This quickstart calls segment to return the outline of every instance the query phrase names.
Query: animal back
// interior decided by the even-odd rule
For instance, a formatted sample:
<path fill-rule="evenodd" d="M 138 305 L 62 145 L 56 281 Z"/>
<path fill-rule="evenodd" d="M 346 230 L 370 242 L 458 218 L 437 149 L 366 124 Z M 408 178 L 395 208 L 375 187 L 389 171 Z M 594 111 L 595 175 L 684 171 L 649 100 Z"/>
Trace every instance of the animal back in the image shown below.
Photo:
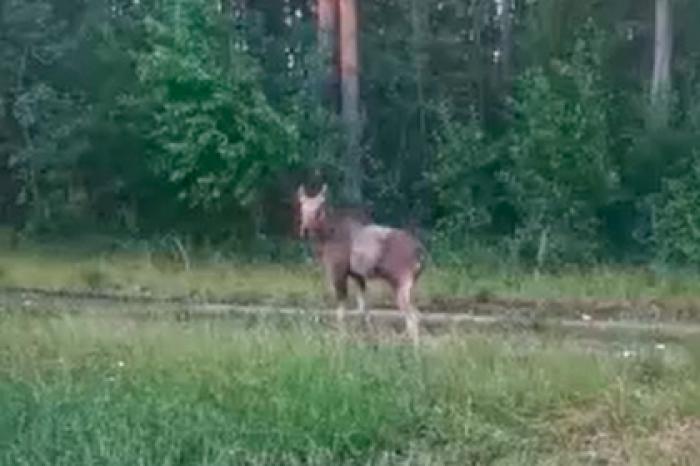
<path fill-rule="evenodd" d="M 376 268 L 384 252 L 385 245 L 387 238 L 391 235 L 394 230 L 390 228 L 372 224 L 358 229 L 351 242 L 351 249 L 350 264 L 352 271 L 362 276 L 371 276 Z"/>

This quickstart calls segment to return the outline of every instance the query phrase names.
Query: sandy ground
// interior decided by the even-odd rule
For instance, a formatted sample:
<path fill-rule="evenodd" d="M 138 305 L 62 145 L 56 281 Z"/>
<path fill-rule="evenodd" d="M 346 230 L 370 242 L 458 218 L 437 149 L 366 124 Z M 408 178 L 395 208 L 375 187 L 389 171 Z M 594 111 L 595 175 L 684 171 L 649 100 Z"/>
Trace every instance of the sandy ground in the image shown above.
<path fill-rule="evenodd" d="M 642 309 L 636 315 L 629 307 L 624 314 L 608 312 L 590 312 L 576 308 L 564 313 L 561 302 L 556 303 L 556 310 L 541 302 L 519 302 L 510 308 L 505 301 L 485 307 L 463 302 L 461 308 L 449 307 L 443 311 L 433 308 L 421 314 L 421 326 L 427 333 L 442 333 L 457 330 L 484 329 L 558 333 L 598 338 L 633 337 L 652 338 L 656 340 L 681 339 L 700 336 L 700 320 Z M 198 319 L 239 319 L 253 321 L 262 319 L 307 320 L 335 325 L 335 311 L 327 309 L 305 309 L 301 308 L 199 301 L 187 299 L 161 299 L 144 296 L 132 296 L 24 289 L 0 289 L 0 312 L 17 312 L 54 315 L 81 313 L 151 319 L 193 320 Z M 405 317 L 398 311 L 391 309 L 371 309 L 371 319 L 374 326 L 402 330 Z M 345 314 L 349 325 L 361 328 L 364 317 L 356 311 L 350 310 Z"/>

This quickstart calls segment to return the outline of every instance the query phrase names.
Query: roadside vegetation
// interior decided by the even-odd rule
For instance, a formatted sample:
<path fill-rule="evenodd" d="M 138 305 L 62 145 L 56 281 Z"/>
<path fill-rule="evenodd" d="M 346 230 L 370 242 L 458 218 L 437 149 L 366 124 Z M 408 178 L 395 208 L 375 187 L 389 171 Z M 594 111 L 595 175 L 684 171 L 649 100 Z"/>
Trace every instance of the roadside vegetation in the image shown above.
<path fill-rule="evenodd" d="M 309 323 L 280 325 L 270 322 L 246 328 L 223 322 L 180 323 L 130 320 L 117 316 L 40 318 L 9 311 L 0 317 L 0 464 L 104 465 L 241 464 L 382 464 L 492 464 L 513 465 L 538 464 L 691 465 L 700 451 L 700 348 L 695 344 L 628 343 L 623 347 L 583 341 L 540 338 L 527 334 L 458 334 L 427 340 L 417 354 L 407 342 L 391 334 L 342 337 Z"/>
<path fill-rule="evenodd" d="M 331 305 L 332 299 L 320 269 L 298 242 L 287 242 L 288 253 L 284 260 L 263 260 L 223 254 L 217 251 L 197 251 L 181 250 L 172 243 L 154 242 L 120 243 L 111 238 L 97 238 L 74 241 L 33 242 L 28 239 L 17 249 L 2 248 L 0 255 L 0 287 L 165 298 L 178 298 L 251 304 L 293 306 L 316 308 Z M 417 291 L 418 303 L 427 311 L 458 311 L 493 303 L 506 309 L 525 303 L 561 313 L 585 311 L 591 312 L 655 307 L 669 311 L 669 316 L 695 317 L 700 315 L 700 276 L 692 271 L 666 268 L 605 266 L 558 268 L 542 272 L 492 260 L 443 264 L 431 262 L 420 280 Z M 388 289 L 381 284 L 370 284 L 370 300 L 375 307 L 394 307 Z"/>

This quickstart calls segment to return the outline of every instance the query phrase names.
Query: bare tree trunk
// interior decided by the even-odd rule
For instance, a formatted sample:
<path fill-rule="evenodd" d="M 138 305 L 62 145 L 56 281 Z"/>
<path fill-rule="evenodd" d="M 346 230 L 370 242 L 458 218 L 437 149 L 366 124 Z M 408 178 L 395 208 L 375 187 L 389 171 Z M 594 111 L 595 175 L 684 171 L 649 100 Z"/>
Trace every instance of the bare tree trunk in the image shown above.
<path fill-rule="evenodd" d="M 500 82 L 502 86 L 506 86 L 510 80 L 512 53 L 512 22 L 513 24 L 512 10 L 513 0 L 496 0 L 500 2 L 500 13 L 499 17 L 500 29 L 499 59 L 500 77 Z"/>
<path fill-rule="evenodd" d="M 319 66 L 316 70 L 316 75 L 314 79 L 317 92 L 318 111 L 326 110 L 333 116 L 337 115 L 339 104 L 339 97 L 338 86 L 339 82 L 338 69 L 338 0 L 316 0 L 317 24 L 317 41 Z M 336 148 L 332 141 L 328 136 L 328 126 L 322 123 L 318 128 L 317 144 L 318 158 L 323 161 L 329 153 L 335 152 Z M 321 176 L 317 167 L 315 176 Z"/>
<path fill-rule="evenodd" d="M 667 126 L 670 115 L 671 93 L 672 88 L 671 77 L 671 69 L 673 46 L 672 5 L 672 0 L 656 0 L 655 24 L 654 63 L 651 88 L 651 109 L 650 122 L 653 128 L 661 128 Z"/>
<path fill-rule="evenodd" d="M 481 119 L 485 119 L 486 109 L 486 99 L 485 86 L 487 77 L 484 76 L 484 59 L 482 47 L 482 31 L 484 23 L 485 4 L 486 0 L 476 0 L 476 6 L 474 7 L 473 30 L 474 34 L 473 55 L 475 61 L 473 66 L 476 71 L 477 97 L 477 106 L 478 114 Z"/>
<path fill-rule="evenodd" d="M 48 206 L 44 201 L 39 188 L 38 176 L 36 164 L 36 155 L 34 152 L 34 142 L 28 124 L 21 124 L 21 131 L 24 142 L 29 154 L 27 161 L 27 178 L 31 199 L 31 206 L 35 216 L 35 220 L 40 219 L 45 221 L 49 219 L 50 214 Z M 24 80 L 27 67 L 28 58 L 30 51 L 29 47 L 25 47 L 21 59 L 16 81 L 17 95 L 21 94 L 24 90 Z"/>
<path fill-rule="evenodd" d="M 415 98 L 415 115 L 411 115 L 410 122 L 401 133 L 401 144 L 396 162 L 404 167 L 398 169 L 403 175 L 399 186 L 405 186 L 411 189 L 421 185 L 421 174 L 430 163 L 429 159 L 431 152 L 426 150 L 428 138 L 427 120 L 426 83 L 427 69 L 429 62 L 427 55 L 428 13 L 430 7 L 425 0 L 410 0 L 412 63 L 414 70 Z M 397 214 L 412 222 L 423 216 L 428 203 L 420 202 L 415 202 L 410 205 L 404 204 Z"/>
<path fill-rule="evenodd" d="M 319 90 L 321 94 L 321 102 L 330 110 L 335 113 L 338 107 L 337 85 L 338 81 L 337 61 L 338 33 L 338 0 L 317 0 L 317 17 L 318 24 L 317 35 L 319 58 L 321 62 Z"/>
<path fill-rule="evenodd" d="M 361 144 L 362 123 L 360 112 L 359 78 L 358 71 L 358 39 L 357 4 L 356 0 L 339 0 L 340 26 L 340 36 L 341 102 L 342 118 L 345 126 L 346 140 L 343 161 L 345 173 L 343 189 L 344 197 L 348 200 L 354 202 L 360 202 L 362 198 L 361 181 L 362 183 Z"/>
<path fill-rule="evenodd" d="M 424 0 L 411 0 L 412 33 L 413 51 L 413 58 L 415 70 L 418 123 L 421 147 L 425 139 L 426 131 L 425 103 L 424 90 L 424 81 L 423 74 L 425 63 L 425 54 L 424 50 L 425 42 L 425 20 Z"/>

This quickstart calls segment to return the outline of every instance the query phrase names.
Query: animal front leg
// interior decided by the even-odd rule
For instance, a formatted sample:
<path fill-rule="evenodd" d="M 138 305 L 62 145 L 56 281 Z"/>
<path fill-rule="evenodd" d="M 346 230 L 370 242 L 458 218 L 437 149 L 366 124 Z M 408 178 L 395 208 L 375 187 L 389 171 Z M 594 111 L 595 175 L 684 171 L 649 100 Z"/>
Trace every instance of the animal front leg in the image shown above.
<path fill-rule="evenodd" d="M 407 332 L 416 347 L 420 343 L 419 324 L 420 318 L 417 309 L 410 307 L 406 313 L 406 326 Z"/>
<path fill-rule="evenodd" d="M 339 301 L 337 306 L 336 309 L 336 317 L 337 325 L 339 329 L 344 330 L 345 326 L 345 317 L 346 305 L 345 301 Z"/>
<path fill-rule="evenodd" d="M 354 280 L 357 284 L 358 289 L 357 298 L 357 309 L 363 316 L 366 328 L 369 331 L 372 327 L 371 317 L 366 305 L 366 282 L 365 278 L 360 275 L 353 275 Z"/>
<path fill-rule="evenodd" d="M 344 329 L 344 324 L 346 307 L 347 299 L 347 279 L 344 275 L 343 277 L 336 276 L 333 280 L 337 304 L 336 313 L 336 317 L 339 329 Z"/>

